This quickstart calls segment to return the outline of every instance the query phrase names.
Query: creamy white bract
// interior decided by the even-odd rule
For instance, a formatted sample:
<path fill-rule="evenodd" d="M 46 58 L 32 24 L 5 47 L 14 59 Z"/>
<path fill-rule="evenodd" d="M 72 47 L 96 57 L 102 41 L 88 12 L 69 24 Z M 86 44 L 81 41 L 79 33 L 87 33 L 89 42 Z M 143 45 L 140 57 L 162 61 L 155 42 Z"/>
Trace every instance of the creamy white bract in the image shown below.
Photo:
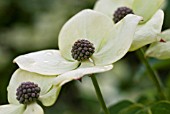
<path fill-rule="evenodd" d="M 138 16 L 134 15 L 129 15 L 115 25 L 110 18 L 101 13 L 91 10 L 86 9 L 80 12 L 71 18 L 63 27 L 60 32 L 59 37 L 59 50 L 52 49 L 40 51 L 22 55 L 14 59 L 14 63 L 17 63 L 20 69 L 15 72 L 10 82 L 8 89 L 8 98 L 10 105 L 0 106 L 0 112 L 4 112 L 10 114 L 15 114 L 15 112 L 20 112 L 17 114 L 28 114 L 29 111 L 33 109 L 30 108 L 36 108 L 32 114 L 43 113 L 41 107 L 36 103 L 28 105 L 26 108 L 23 104 L 18 104 L 15 94 L 16 90 L 15 90 L 19 83 L 23 81 L 31 81 L 39 84 L 41 89 L 43 89 L 40 95 L 39 99 L 43 105 L 48 106 L 53 104 L 56 100 L 62 85 L 72 80 L 76 80 L 81 78 L 85 75 L 90 74 L 104 72 L 112 69 L 113 67 L 112 63 L 116 62 L 124 56 L 128 51 L 130 47 L 133 40 L 133 36 L 137 26 L 139 22 L 142 18 Z M 71 54 L 72 44 L 79 39 L 86 39 L 94 44 L 95 48 L 95 51 L 89 60 L 78 62 L 72 58 Z M 11 108 L 10 112 L 7 110 L 10 106 Z"/>
<path fill-rule="evenodd" d="M 156 59 L 169 59 L 170 57 L 170 29 L 169 29 L 167 30 L 166 30 L 159 34 L 162 39 L 162 40 L 161 42 L 157 42 L 150 45 L 150 46 L 146 52 L 146 56 L 158 58 Z"/>
<path fill-rule="evenodd" d="M 44 106 L 50 106 L 54 104 L 58 96 L 61 86 L 57 86 L 53 85 L 54 79 L 55 81 L 55 76 L 47 76 L 34 73 L 33 73 L 19 69 L 12 75 L 12 76 L 9 84 L 7 89 L 8 93 L 8 100 L 9 104 L 5 105 L 1 105 L 0 108 L 0 114 L 44 114 L 44 112 L 42 108 L 35 102 L 33 102 L 27 105 L 21 104 L 19 102 L 16 98 L 16 91 L 19 85 L 23 82 L 25 82 L 30 81 L 35 83 L 38 84 L 41 89 L 40 95 L 38 99 Z"/>
<path fill-rule="evenodd" d="M 143 21 L 141 21 L 136 30 L 134 37 L 133 42 L 129 51 L 133 51 L 138 49 L 146 45 L 160 40 L 159 34 L 160 34 L 162 27 L 164 16 L 164 15 L 163 11 L 159 9 L 161 6 L 164 0 L 98 0 L 95 5 L 94 10 L 101 12 L 113 19 L 113 15 L 116 9 L 119 7 L 125 6 L 131 8 L 136 16 L 137 15 L 138 15 L 143 17 Z"/>
<path fill-rule="evenodd" d="M 87 9 L 80 12 L 71 18 L 63 27 L 60 32 L 59 37 L 59 50 L 44 50 L 23 55 L 19 56 L 13 61 L 18 64 L 21 69 L 28 71 L 33 72 L 44 75 L 57 75 L 65 73 L 69 71 L 76 72 L 79 67 L 83 72 L 86 71 L 86 68 L 92 69 L 91 72 L 92 74 L 94 68 L 97 68 L 97 72 L 96 70 L 95 73 L 99 72 L 103 72 L 112 69 L 112 64 L 122 58 L 126 54 L 130 47 L 132 42 L 134 33 L 136 29 L 137 24 L 142 18 L 138 16 L 134 15 L 129 15 L 127 16 L 117 24 L 114 24 L 110 18 L 99 12 Z M 95 45 L 95 52 L 91 58 L 94 63 L 90 62 L 89 60 L 81 62 L 81 65 L 79 66 L 80 62 L 73 59 L 71 55 L 71 50 L 74 43 L 79 39 L 86 39 Z"/>

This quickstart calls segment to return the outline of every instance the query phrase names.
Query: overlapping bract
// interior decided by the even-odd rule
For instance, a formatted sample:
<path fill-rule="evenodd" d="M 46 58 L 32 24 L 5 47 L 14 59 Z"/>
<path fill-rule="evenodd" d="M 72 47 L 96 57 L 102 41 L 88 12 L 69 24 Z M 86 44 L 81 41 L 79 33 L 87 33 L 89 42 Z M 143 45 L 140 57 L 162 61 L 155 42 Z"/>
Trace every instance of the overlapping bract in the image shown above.
<path fill-rule="evenodd" d="M 158 42 L 151 44 L 147 51 L 146 52 L 146 56 L 158 58 L 156 59 L 169 59 L 170 57 L 170 30 L 168 30 L 170 29 L 166 30 L 159 34 L 162 39 L 161 38 L 160 42 Z"/>
<path fill-rule="evenodd" d="M 160 40 L 160 38 L 158 34 L 161 32 L 162 24 L 163 24 L 164 14 L 162 10 L 159 10 L 164 0 L 99 0 L 95 5 L 94 10 L 99 11 L 107 15 L 111 18 L 113 18 L 113 15 L 116 9 L 120 7 L 128 7 L 132 9 L 134 13 L 135 14 L 143 17 L 143 22 L 142 20 L 136 30 L 133 41 L 132 45 L 129 51 L 133 51 L 138 49 L 146 45 Z"/>
<path fill-rule="evenodd" d="M 8 100 L 9 104 L 5 105 L 1 105 L 0 108 L 0 114 L 42 114 L 44 113 L 42 108 L 35 102 L 33 102 L 29 104 L 26 106 L 22 104 L 20 104 L 18 100 L 16 98 L 16 91 L 19 85 L 23 82 L 29 81 L 34 82 L 39 85 L 39 86 L 41 89 L 40 95 L 38 99 L 40 101 L 41 101 L 44 106 L 50 106 L 55 103 L 55 102 L 57 98 L 61 87 L 53 85 L 53 82 L 55 78 L 55 76 L 49 76 L 41 75 L 34 73 L 33 73 L 19 69 L 12 75 L 12 76 L 9 84 L 7 89 L 8 91 Z"/>
<path fill-rule="evenodd" d="M 56 50 L 45 50 L 24 55 L 18 57 L 13 61 L 18 64 L 21 69 L 40 74 L 51 75 L 57 75 L 62 74 L 65 72 L 73 70 L 77 68 L 80 63 L 72 58 L 71 54 L 71 50 L 74 43 L 76 41 L 79 39 L 86 39 L 93 43 L 95 47 L 95 52 L 92 56 L 93 61 L 97 67 L 98 65 L 102 67 L 109 65 L 123 57 L 127 52 L 132 42 L 133 37 L 136 27 L 138 23 L 141 19 L 141 17 L 133 15 L 129 15 L 124 18 L 123 20 L 116 24 L 113 23 L 111 19 L 101 13 L 91 10 L 84 10 L 77 14 L 73 17 L 67 22 L 66 23 L 61 30 L 59 36 L 59 47 L 60 51 Z M 87 62 L 89 61 L 83 61 L 80 66 L 84 66 L 82 65 Z M 91 66 L 87 66 L 93 69 L 93 63 Z"/>
<path fill-rule="evenodd" d="M 137 25 L 142 18 L 138 16 L 134 15 L 129 15 L 127 16 L 117 24 L 114 24 L 111 19 L 101 13 L 91 10 L 84 10 L 79 13 L 73 17 L 65 24 L 60 32 L 59 39 L 59 45 L 60 51 L 56 50 L 45 50 L 31 53 L 17 57 L 14 61 L 21 68 L 15 72 L 12 77 L 8 87 L 8 97 L 9 105 L 4 105 L 0 106 L 0 114 L 2 113 L 15 114 L 16 112 L 19 114 L 27 114 L 31 112 L 33 114 L 43 114 L 42 108 L 36 103 L 32 103 L 26 107 L 18 102 L 15 95 L 16 90 L 20 83 L 27 81 L 29 81 L 37 83 L 41 89 L 39 100 L 41 101 L 43 105 L 48 106 L 52 105 L 56 100 L 58 96 L 61 86 L 66 83 L 72 80 L 76 80 L 81 78 L 85 75 L 90 74 L 104 72 L 109 70 L 113 68 L 112 64 L 122 58 L 126 54 L 129 49 L 132 42 L 134 33 Z M 81 63 L 77 61 L 72 58 L 71 53 L 72 46 L 76 40 L 84 38 L 93 43 L 95 47 L 95 51 L 89 60 L 83 61 Z M 7 110 L 10 106 L 11 110 Z"/>

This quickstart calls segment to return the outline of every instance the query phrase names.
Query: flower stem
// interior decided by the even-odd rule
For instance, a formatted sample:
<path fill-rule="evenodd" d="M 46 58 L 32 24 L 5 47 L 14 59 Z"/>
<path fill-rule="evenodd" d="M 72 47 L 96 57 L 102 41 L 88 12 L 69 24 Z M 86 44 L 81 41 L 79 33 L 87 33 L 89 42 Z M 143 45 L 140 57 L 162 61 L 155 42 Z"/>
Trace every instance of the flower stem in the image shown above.
<path fill-rule="evenodd" d="M 110 114 L 109 110 L 107 108 L 102 95 L 100 89 L 96 78 L 94 74 L 91 76 L 91 77 L 95 90 L 99 101 L 102 108 L 105 114 Z"/>
<path fill-rule="evenodd" d="M 163 87 L 163 85 L 159 77 L 152 67 L 150 65 L 146 58 L 144 57 L 144 53 L 142 49 L 138 49 L 140 50 L 137 50 L 137 54 L 141 62 L 143 62 L 143 63 L 145 66 L 148 72 L 150 77 L 157 88 L 158 92 L 158 93 L 160 96 L 160 98 L 165 100 L 166 98 L 166 97 L 163 90 L 164 90 Z"/>

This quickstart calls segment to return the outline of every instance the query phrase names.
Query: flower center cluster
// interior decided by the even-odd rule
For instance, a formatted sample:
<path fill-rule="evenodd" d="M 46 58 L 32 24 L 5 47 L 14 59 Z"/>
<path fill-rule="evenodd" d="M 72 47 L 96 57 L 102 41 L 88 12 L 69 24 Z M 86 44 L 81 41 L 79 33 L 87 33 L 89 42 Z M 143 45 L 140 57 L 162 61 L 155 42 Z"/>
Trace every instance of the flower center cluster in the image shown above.
<path fill-rule="evenodd" d="M 34 84 L 33 82 L 25 82 L 21 83 L 21 84 L 17 89 L 16 96 L 18 97 L 16 99 L 22 104 L 27 104 L 37 100 L 39 96 L 41 90 L 39 86 L 38 88 L 38 84 Z"/>
<path fill-rule="evenodd" d="M 72 47 L 71 53 L 72 51 L 72 56 L 75 60 L 82 61 L 90 58 L 95 51 L 95 49 L 92 43 L 87 40 L 83 39 L 76 41 Z"/>
<path fill-rule="evenodd" d="M 120 20 L 124 18 L 127 14 L 134 14 L 132 9 L 131 9 L 127 7 L 119 7 L 115 12 L 113 16 L 114 16 L 113 19 L 115 23 L 119 22 Z"/>

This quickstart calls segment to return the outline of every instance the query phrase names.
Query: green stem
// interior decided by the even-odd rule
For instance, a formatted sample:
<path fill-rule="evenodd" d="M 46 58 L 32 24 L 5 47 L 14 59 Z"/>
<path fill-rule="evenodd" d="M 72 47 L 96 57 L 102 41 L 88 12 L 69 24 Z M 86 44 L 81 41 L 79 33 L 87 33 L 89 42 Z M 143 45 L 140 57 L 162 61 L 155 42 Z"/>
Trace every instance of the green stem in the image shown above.
<path fill-rule="evenodd" d="M 142 63 L 143 61 L 143 63 L 147 69 L 148 72 L 150 77 L 157 88 L 158 92 L 159 96 L 160 94 L 161 99 L 166 99 L 166 97 L 163 90 L 165 90 L 163 88 L 163 84 L 162 84 L 160 79 L 156 72 L 154 70 L 150 65 L 146 58 L 144 57 L 144 53 L 142 49 L 139 49 L 137 52 L 137 54 L 139 58 L 141 61 Z"/>
<path fill-rule="evenodd" d="M 96 78 L 94 74 L 91 76 L 91 77 L 95 90 L 99 101 L 102 108 L 105 114 L 110 114 L 109 110 L 107 108 L 102 95 L 100 89 Z"/>

